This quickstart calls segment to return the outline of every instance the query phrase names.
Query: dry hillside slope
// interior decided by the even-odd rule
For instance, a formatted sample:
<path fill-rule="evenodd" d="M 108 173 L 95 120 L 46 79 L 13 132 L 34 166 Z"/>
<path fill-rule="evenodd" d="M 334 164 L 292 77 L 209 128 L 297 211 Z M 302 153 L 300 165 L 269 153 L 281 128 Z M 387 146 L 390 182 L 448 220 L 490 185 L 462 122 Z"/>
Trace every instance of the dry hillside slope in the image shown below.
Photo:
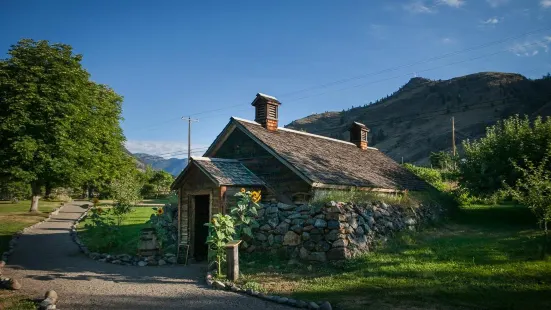
<path fill-rule="evenodd" d="M 520 74 L 484 72 L 446 80 L 435 81 L 422 78 L 414 78 L 393 94 L 374 103 L 340 112 L 330 112 L 312 115 L 292 122 L 286 127 L 341 139 L 348 140 L 348 126 L 353 120 L 363 123 L 370 127 L 369 144 L 380 149 L 397 161 L 411 162 L 418 164 L 427 164 L 429 155 L 432 151 L 449 150 L 452 144 L 451 131 L 451 117 L 455 118 L 456 132 L 458 147 L 463 139 L 480 137 L 484 135 L 486 127 L 513 114 L 526 114 L 532 116 L 551 116 L 551 78 L 547 77 L 535 80 L 530 80 Z"/>

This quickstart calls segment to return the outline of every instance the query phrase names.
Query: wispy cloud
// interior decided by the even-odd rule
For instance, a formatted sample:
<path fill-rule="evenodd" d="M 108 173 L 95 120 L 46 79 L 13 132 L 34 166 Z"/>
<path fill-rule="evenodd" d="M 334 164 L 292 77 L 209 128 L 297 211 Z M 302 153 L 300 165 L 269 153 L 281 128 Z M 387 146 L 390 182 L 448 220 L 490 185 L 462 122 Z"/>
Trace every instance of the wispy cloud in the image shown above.
<path fill-rule="evenodd" d="M 456 43 L 456 40 L 452 38 L 446 37 L 444 38 L 442 38 L 441 41 L 443 44 L 452 44 Z"/>
<path fill-rule="evenodd" d="M 406 4 L 402 7 L 407 11 L 408 11 L 412 13 L 434 13 L 436 12 L 433 7 L 430 7 L 426 5 L 423 1 L 415 1 L 408 4 Z"/>
<path fill-rule="evenodd" d="M 548 54 L 549 50 L 549 46 L 551 43 L 551 36 L 544 36 L 543 40 L 531 41 L 527 41 L 523 43 L 516 43 L 508 49 L 517 56 L 522 57 L 532 57 L 538 55 L 542 51 Z"/>
<path fill-rule="evenodd" d="M 407 4 L 403 5 L 403 9 L 411 13 L 418 14 L 422 14 L 437 13 L 437 6 L 446 6 L 454 8 L 459 8 L 466 4 L 465 0 L 435 0 L 431 1 L 421 0 L 415 0 Z"/>
<path fill-rule="evenodd" d="M 491 7 L 496 8 L 505 4 L 509 2 L 509 0 L 486 0 Z"/>
<path fill-rule="evenodd" d="M 452 7 L 458 8 L 464 5 L 465 3 L 465 1 L 463 0 L 438 0 L 437 3 L 438 4 L 446 5 Z"/>
<path fill-rule="evenodd" d="M 134 140 L 130 140 L 125 143 L 126 148 L 132 153 L 144 153 L 152 155 L 157 155 L 166 158 L 187 158 L 187 143 L 179 141 L 154 141 Z M 192 148 L 192 156 L 200 156 L 205 151 L 206 145 L 193 145 Z"/>
<path fill-rule="evenodd" d="M 491 17 L 493 18 L 490 18 L 482 22 L 483 24 L 488 25 L 495 25 L 499 23 L 500 21 L 500 19 L 496 17 Z"/>
<path fill-rule="evenodd" d="M 543 8 L 548 9 L 546 8 L 551 8 L 551 0 L 541 0 L 540 2 L 540 6 Z"/>

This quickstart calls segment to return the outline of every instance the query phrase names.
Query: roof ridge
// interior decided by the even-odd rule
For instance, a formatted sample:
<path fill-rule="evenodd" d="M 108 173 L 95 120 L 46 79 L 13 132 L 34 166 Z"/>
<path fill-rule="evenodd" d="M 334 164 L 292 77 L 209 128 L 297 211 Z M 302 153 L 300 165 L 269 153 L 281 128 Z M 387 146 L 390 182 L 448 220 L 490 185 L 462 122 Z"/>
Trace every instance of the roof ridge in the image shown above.
<path fill-rule="evenodd" d="M 192 156 L 191 158 L 192 160 L 203 161 L 210 161 L 217 162 L 215 161 L 222 162 L 239 162 L 238 160 L 234 159 L 215 158 L 205 157 L 196 157 Z"/>
<path fill-rule="evenodd" d="M 295 133 L 314 137 L 332 141 L 335 142 L 356 146 L 354 143 L 342 140 L 332 138 L 301 131 L 286 128 L 282 127 L 278 127 L 278 130 L 281 130 Z M 260 126 L 260 124 L 254 121 L 253 121 L 232 116 L 231 118 L 237 120 L 237 121 L 241 121 Z M 378 150 L 377 148 L 372 147 L 368 147 L 369 149 Z"/>

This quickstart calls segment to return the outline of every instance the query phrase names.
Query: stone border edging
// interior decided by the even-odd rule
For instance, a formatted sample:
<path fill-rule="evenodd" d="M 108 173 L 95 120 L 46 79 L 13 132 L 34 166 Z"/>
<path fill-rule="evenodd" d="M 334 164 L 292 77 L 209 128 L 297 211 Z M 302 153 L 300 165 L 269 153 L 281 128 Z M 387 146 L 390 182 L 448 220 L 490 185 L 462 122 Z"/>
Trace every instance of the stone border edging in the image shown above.
<path fill-rule="evenodd" d="M 208 286 L 214 289 L 228 290 L 237 293 L 245 294 L 254 297 L 262 299 L 268 301 L 298 308 L 309 309 L 332 310 L 332 306 L 328 301 L 320 302 L 310 302 L 301 300 L 297 300 L 285 297 L 274 295 L 267 295 L 263 293 L 250 289 L 245 289 L 238 286 L 234 283 L 226 284 L 218 280 L 214 280 L 212 274 L 208 271 L 205 279 Z"/>
<path fill-rule="evenodd" d="M 11 239 L 9 242 L 9 246 L 8 250 L 3 253 L 1 259 L 3 261 L 7 263 L 9 256 L 14 253 L 13 252 L 18 242 L 18 240 L 21 236 L 22 235 L 29 230 L 34 228 L 43 223 L 51 219 L 52 216 L 55 215 L 59 214 L 59 211 L 64 207 L 65 203 L 63 202 L 62 201 L 61 205 L 48 214 L 48 217 L 40 221 L 17 232 L 13 234 Z"/>
<path fill-rule="evenodd" d="M 88 207 L 82 215 L 77 218 L 71 226 L 70 234 L 72 239 L 78 246 L 81 252 L 88 257 L 99 262 L 117 264 L 117 265 L 138 266 L 142 267 L 147 266 L 177 265 L 176 255 L 168 253 L 163 256 L 159 259 L 148 257 L 145 258 L 137 256 L 132 256 L 128 254 L 113 255 L 105 253 L 90 252 L 88 248 L 80 239 L 78 235 L 77 228 L 78 224 L 85 218 L 93 207 L 93 205 L 85 204 L 81 206 L 88 205 Z"/>

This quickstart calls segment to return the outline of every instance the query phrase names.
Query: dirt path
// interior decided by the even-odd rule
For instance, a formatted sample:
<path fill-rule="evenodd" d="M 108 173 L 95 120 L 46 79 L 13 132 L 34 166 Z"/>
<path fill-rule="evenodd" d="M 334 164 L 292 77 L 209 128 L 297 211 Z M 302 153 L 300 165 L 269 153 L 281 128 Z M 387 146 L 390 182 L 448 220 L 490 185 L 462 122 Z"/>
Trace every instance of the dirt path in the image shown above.
<path fill-rule="evenodd" d="M 23 292 L 34 298 L 42 296 L 49 289 L 56 290 L 60 297 L 57 308 L 64 309 L 244 309 L 291 309 L 277 304 L 235 293 L 208 289 L 204 283 L 203 265 L 149 267 L 125 266 L 96 262 L 83 255 L 70 238 L 70 226 L 85 210 L 78 205 L 85 203 L 77 201 L 62 208 L 58 215 L 53 217 L 48 221 L 27 232 L 21 237 L 5 271 L 5 276 L 19 278 L 23 286 Z"/>

